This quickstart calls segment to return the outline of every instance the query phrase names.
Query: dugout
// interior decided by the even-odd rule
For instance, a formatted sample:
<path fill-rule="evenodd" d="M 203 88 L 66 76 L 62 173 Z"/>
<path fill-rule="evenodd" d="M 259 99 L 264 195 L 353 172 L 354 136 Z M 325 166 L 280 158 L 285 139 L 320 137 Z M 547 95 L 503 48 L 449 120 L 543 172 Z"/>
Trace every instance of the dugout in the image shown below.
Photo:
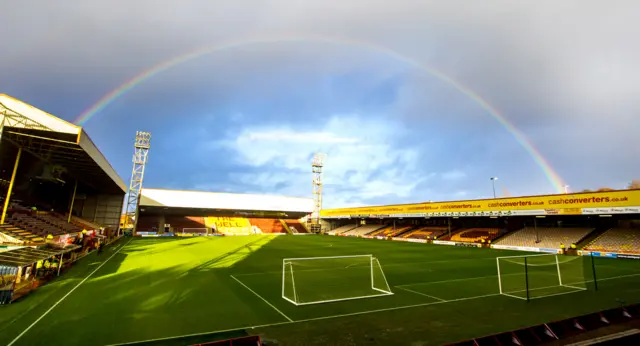
<path fill-rule="evenodd" d="M 3 252 L 0 252 L 0 304 L 8 304 L 17 299 L 27 294 L 38 286 L 39 278 L 46 276 L 59 276 L 63 267 L 67 261 L 70 263 L 74 260 L 74 251 L 79 249 L 81 246 L 73 245 L 62 249 L 50 247 L 37 248 L 23 247 Z"/>
<path fill-rule="evenodd" d="M 42 211 L 55 211 L 66 216 L 68 222 L 75 216 L 98 225 L 117 230 L 126 189 L 126 185 L 83 129 L 9 96 L 1 94 L 0 99 L 0 192 L 2 204 L 2 224 L 11 208 L 36 208 Z"/>

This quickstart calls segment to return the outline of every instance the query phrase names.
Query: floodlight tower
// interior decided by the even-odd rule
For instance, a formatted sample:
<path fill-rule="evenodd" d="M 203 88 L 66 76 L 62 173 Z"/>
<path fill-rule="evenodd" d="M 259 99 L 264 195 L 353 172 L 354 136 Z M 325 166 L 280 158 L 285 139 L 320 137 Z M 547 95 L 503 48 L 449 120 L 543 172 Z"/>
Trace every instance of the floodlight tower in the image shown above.
<path fill-rule="evenodd" d="M 125 225 L 129 222 L 131 222 L 133 226 L 133 232 L 135 232 L 138 219 L 138 205 L 143 181 L 144 173 L 150 147 L 151 134 L 148 132 L 137 131 L 134 146 L 133 167 L 128 194 L 125 221 Z"/>
<path fill-rule="evenodd" d="M 316 153 L 313 159 L 312 164 L 313 182 L 312 180 L 313 190 L 314 208 L 311 220 L 311 226 L 310 228 L 312 232 L 321 232 L 320 215 L 320 211 L 322 208 L 322 192 L 323 184 L 322 177 L 324 162 L 327 154 L 320 153 Z"/>

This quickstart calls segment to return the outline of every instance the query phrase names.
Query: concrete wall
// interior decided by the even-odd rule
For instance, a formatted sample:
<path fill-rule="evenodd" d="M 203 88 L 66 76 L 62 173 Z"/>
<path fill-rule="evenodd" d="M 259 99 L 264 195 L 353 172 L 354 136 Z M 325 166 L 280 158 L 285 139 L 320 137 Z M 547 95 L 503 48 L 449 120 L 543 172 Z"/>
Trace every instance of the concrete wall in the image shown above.
<path fill-rule="evenodd" d="M 120 217 L 122 213 L 124 200 L 125 195 L 94 195 L 92 196 L 88 196 L 83 200 L 77 200 L 74 204 L 74 214 L 79 216 L 84 219 L 98 224 L 102 226 L 109 226 L 115 229 L 119 228 Z"/>

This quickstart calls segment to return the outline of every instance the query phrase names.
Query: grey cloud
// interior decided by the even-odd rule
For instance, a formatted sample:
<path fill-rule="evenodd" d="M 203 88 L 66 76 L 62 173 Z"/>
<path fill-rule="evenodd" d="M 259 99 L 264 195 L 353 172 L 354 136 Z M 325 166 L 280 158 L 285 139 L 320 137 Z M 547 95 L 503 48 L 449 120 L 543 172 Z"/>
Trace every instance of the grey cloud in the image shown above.
<path fill-rule="evenodd" d="M 522 1 L 498 0 L 475 2 L 460 0 L 436 1 L 407 0 L 311 1 L 278 0 L 274 1 L 95 1 L 67 0 L 63 2 L 6 2 L 2 32 L 6 49 L 0 57 L 0 87 L 17 80 L 27 86 L 15 89 L 26 94 L 32 89 L 57 91 L 69 103 L 94 103 L 86 97 L 98 96 L 152 65 L 204 45 L 211 45 L 244 37 L 301 35 L 337 37 L 377 43 L 437 67 L 478 93 L 521 129 L 574 187 L 614 184 L 640 175 L 639 151 L 640 103 L 636 93 L 640 88 L 640 45 L 635 43 L 640 32 L 640 3 L 636 1 Z M 293 81 L 319 92 L 324 89 L 317 81 L 318 74 L 347 74 L 357 69 L 373 75 L 355 88 L 365 89 L 405 71 L 406 75 L 389 116 L 403 121 L 420 123 L 401 145 L 419 147 L 423 164 L 445 170 L 476 166 L 462 189 L 470 190 L 475 181 L 495 170 L 513 177 L 513 184 L 527 184 L 531 190 L 544 190 L 541 172 L 503 128 L 476 104 L 455 89 L 416 69 L 401 70 L 392 58 L 366 59 L 362 48 L 311 42 L 300 44 L 265 44 L 207 57 L 158 77 L 142 98 L 147 101 L 198 85 L 208 85 L 216 101 L 243 103 L 237 94 L 270 100 L 280 97 L 277 90 Z M 329 85 L 321 95 L 292 95 L 290 104 L 270 109 L 271 120 L 296 117 L 296 111 L 317 116 L 337 110 L 311 103 L 313 96 L 337 105 L 341 95 L 333 95 Z M 339 111 L 345 112 L 357 106 L 346 102 Z M 446 150 L 450 153 L 446 159 L 437 154 Z M 536 177 L 534 185 L 528 181 L 527 174 Z M 428 134 L 447 134 L 447 138 Z M 210 101 L 212 107 L 222 103 Z"/>

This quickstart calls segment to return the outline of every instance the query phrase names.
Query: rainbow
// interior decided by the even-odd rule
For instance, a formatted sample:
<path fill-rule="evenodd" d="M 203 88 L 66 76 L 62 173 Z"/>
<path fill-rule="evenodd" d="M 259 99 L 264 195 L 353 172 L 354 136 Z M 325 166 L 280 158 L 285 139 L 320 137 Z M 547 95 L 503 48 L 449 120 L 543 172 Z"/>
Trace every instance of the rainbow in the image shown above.
<path fill-rule="evenodd" d="M 318 42 L 334 44 L 342 44 L 360 47 L 380 52 L 422 71 L 434 77 L 456 89 L 474 102 L 501 124 L 527 152 L 541 169 L 557 193 L 564 193 L 564 181 L 540 152 L 533 145 L 527 137 L 519 130 L 504 116 L 479 95 L 475 92 L 441 71 L 433 67 L 401 54 L 386 47 L 367 42 L 341 38 L 339 39 L 304 35 L 306 36 L 283 36 L 263 38 L 253 38 L 231 41 L 211 46 L 207 46 L 162 62 L 129 79 L 100 98 L 97 102 L 82 113 L 74 120 L 75 124 L 82 126 L 111 103 L 118 98 L 143 82 L 164 71 L 173 67 L 204 55 L 250 45 L 289 42 Z"/>

